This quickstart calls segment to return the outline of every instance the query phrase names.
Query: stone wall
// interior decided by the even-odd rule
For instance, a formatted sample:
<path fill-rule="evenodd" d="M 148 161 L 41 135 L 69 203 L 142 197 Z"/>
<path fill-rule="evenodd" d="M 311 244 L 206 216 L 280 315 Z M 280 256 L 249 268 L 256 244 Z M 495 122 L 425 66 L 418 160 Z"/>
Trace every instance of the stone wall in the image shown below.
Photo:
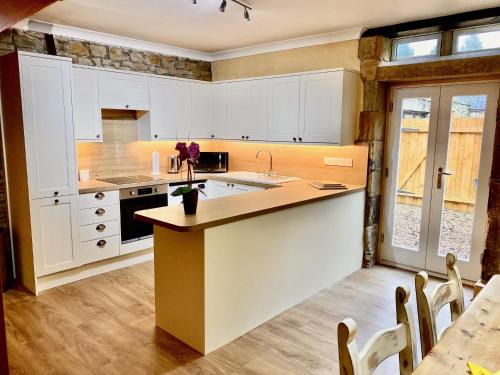
<path fill-rule="evenodd" d="M 370 267 L 375 264 L 378 244 L 381 206 L 384 146 L 386 107 L 386 88 L 385 84 L 376 80 L 376 73 L 379 62 L 387 57 L 387 40 L 379 37 L 369 37 L 360 40 L 358 57 L 361 61 L 361 77 L 363 84 L 363 107 L 360 113 L 359 129 L 356 140 L 356 144 L 368 144 L 369 148 L 365 210 L 364 254 L 363 261 L 363 267 Z"/>
<path fill-rule="evenodd" d="M 361 76 L 363 83 L 363 108 L 360 114 L 359 130 L 356 143 L 367 143 L 369 147 L 368 175 L 366 193 L 364 247 L 364 266 L 369 267 L 376 263 L 378 252 L 383 173 L 387 102 L 387 93 L 391 84 L 405 82 L 417 83 L 422 82 L 452 80 L 475 80 L 488 79 L 500 75 L 500 55 L 466 58 L 462 59 L 380 67 L 380 62 L 390 60 L 390 40 L 380 36 L 361 38 L 359 46 L 359 57 L 361 61 Z M 500 273 L 500 108 L 497 113 L 496 138 L 490 184 L 488 211 L 488 230 L 482 262 L 482 280 L 487 281 L 492 275 Z"/>
<path fill-rule="evenodd" d="M 142 72 L 184 78 L 211 81 L 211 63 L 207 61 L 197 60 L 181 57 L 156 53 L 116 46 L 101 44 L 87 41 L 77 40 L 59 36 L 54 36 L 55 47 L 57 56 L 71 57 L 75 64 L 113 68 L 122 70 Z M 47 53 L 47 35 L 42 33 L 13 29 L 0 33 L 0 55 L 16 50 L 20 50 L 41 53 Z"/>

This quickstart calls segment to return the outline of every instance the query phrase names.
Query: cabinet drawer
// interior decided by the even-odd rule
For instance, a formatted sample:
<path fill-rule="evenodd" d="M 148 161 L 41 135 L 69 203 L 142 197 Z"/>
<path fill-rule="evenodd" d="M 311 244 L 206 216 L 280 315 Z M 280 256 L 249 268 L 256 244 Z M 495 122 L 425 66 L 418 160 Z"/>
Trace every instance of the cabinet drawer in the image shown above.
<path fill-rule="evenodd" d="M 116 220 L 118 220 L 120 215 L 120 205 L 112 205 L 110 206 L 103 206 L 94 208 L 82 209 L 80 211 L 80 225 L 87 225 Z"/>
<path fill-rule="evenodd" d="M 97 192 L 94 193 L 82 194 L 79 195 L 79 205 L 80 209 L 92 208 L 96 208 L 104 206 L 115 205 L 119 205 L 119 191 L 115 191 Z"/>
<path fill-rule="evenodd" d="M 88 225 L 80 226 L 80 239 L 82 242 L 87 241 L 98 239 L 100 238 L 114 236 L 120 234 L 119 220 L 113 220 L 115 221 L 102 222 Z"/>
<path fill-rule="evenodd" d="M 114 257 L 119 255 L 119 248 L 120 243 L 119 236 L 111 236 L 113 237 L 108 237 L 85 242 L 81 242 L 80 247 L 80 257 L 82 264 L 90 263 L 93 262 L 109 258 Z"/>

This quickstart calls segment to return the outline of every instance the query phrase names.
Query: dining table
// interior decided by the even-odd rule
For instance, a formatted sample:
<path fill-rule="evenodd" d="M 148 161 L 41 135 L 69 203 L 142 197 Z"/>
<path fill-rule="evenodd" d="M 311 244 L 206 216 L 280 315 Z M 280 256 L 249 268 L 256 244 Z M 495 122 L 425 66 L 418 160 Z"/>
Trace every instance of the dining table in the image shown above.
<path fill-rule="evenodd" d="M 486 369 L 493 374 L 500 369 L 500 275 L 494 275 L 487 283 L 483 289 L 474 299 L 465 311 L 443 335 L 439 341 L 423 360 L 413 373 L 417 375 L 446 374 L 454 375 L 471 374 L 466 363 L 472 362 Z"/>

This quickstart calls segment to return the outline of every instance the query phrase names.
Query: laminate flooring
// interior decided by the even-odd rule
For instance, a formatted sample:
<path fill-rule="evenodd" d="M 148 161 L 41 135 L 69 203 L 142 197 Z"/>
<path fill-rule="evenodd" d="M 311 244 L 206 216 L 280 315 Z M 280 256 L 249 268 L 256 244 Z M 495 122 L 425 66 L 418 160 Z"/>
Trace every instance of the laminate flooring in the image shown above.
<path fill-rule="evenodd" d="M 381 266 L 359 270 L 341 281 L 311 297 L 207 356 L 203 356 L 168 334 L 155 327 L 153 277 L 153 263 L 149 262 L 52 289 L 35 296 L 18 289 L 11 290 L 4 294 L 9 358 L 11 374 L 214 374 L 338 374 L 337 324 L 346 317 L 352 317 L 358 324 L 357 340 L 360 347 L 378 330 L 395 325 L 395 309 L 394 294 L 396 286 L 403 283 L 410 285 L 416 333 L 418 341 L 418 326 L 415 301 L 413 273 Z M 397 374 L 399 369 L 397 355 L 385 361 L 376 374 Z M 470 303 L 472 288 L 466 288 L 466 306 Z M 443 312 L 439 317 L 442 322 L 449 321 L 449 313 Z"/>

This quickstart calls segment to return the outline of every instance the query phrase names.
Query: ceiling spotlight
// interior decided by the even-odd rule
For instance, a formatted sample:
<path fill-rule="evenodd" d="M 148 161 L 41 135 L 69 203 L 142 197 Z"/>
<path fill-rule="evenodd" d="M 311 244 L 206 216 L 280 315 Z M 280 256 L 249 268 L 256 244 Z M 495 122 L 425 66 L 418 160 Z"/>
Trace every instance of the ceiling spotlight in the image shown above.
<path fill-rule="evenodd" d="M 221 12 L 225 12 L 225 7 L 226 9 L 227 4 L 226 0 L 222 0 L 222 2 L 219 8 L 220 13 Z"/>
<path fill-rule="evenodd" d="M 244 18 L 248 21 L 250 21 L 250 18 L 248 10 L 245 6 L 244 9 Z"/>

